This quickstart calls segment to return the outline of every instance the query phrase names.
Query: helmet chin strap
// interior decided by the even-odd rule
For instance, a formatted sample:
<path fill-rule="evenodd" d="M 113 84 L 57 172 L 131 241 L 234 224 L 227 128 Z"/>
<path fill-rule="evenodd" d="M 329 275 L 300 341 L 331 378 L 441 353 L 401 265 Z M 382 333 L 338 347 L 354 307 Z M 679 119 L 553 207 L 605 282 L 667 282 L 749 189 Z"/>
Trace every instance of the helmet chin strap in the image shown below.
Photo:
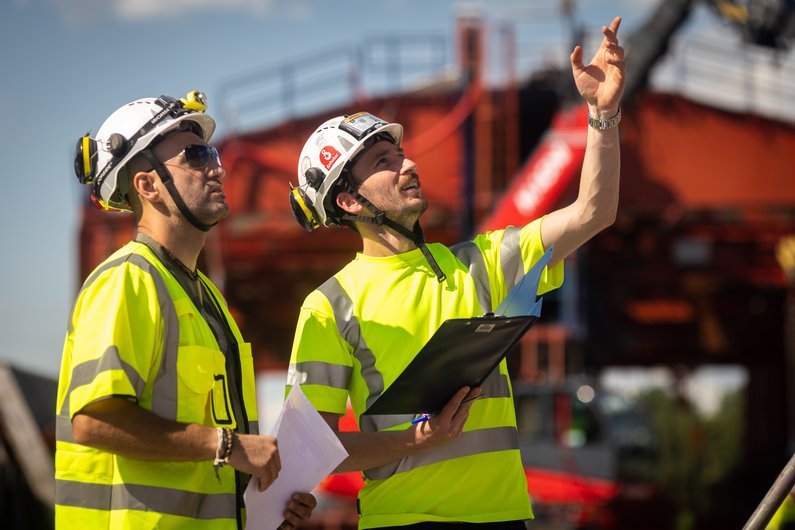
<path fill-rule="evenodd" d="M 427 247 L 422 229 L 418 220 L 414 225 L 413 230 L 409 229 L 387 217 L 386 212 L 376 207 L 368 200 L 356 191 L 352 187 L 348 182 L 343 180 L 339 183 L 344 187 L 346 192 L 350 193 L 356 200 L 367 207 L 370 211 L 375 212 L 373 216 L 354 215 L 346 213 L 339 217 L 340 220 L 365 222 L 379 226 L 385 225 L 400 234 L 412 241 L 421 251 L 440 283 L 446 280 L 446 276 Z"/>
<path fill-rule="evenodd" d="M 218 222 L 209 225 L 201 222 L 196 218 L 188 208 L 179 194 L 175 186 L 171 175 L 163 165 L 153 154 L 149 149 L 145 149 L 139 152 L 145 156 L 153 166 L 156 172 L 165 186 L 183 217 L 193 226 L 201 231 L 206 232 Z"/>

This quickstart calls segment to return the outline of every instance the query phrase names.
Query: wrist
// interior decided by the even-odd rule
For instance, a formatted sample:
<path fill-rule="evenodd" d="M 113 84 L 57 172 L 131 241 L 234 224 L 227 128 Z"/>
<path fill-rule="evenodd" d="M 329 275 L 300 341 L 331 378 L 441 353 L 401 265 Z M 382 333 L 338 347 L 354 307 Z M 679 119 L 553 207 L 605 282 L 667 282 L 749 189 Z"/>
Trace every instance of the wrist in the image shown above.
<path fill-rule="evenodd" d="M 588 125 L 596 130 L 603 131 L 614 128 L 620 123 L 622 116 L 620 107 L 613 111 L 603 109 L 593 110 L 589 105 L 588 121 Z"/>
<path fill-rule="evenodd" d="M 588 115 L 594 118 L 599 119 L 606 120 L 614 116 L 619 110 L 620 106 L 601 107 L 592 104 L 588 104 Z"/>
<path fill-rule="evenodd" d="M 230 457 L 232 456 L 235 443 L 235 434 L 233 430 L 229 428 L 220 428 L 215 429 L 216 433 L 216 442 L 215 457 L 213 462 L 213 466 L 217 479 L 220 484 L 221 478 L 220 480 L 219 470 L 230 463 Z"/>

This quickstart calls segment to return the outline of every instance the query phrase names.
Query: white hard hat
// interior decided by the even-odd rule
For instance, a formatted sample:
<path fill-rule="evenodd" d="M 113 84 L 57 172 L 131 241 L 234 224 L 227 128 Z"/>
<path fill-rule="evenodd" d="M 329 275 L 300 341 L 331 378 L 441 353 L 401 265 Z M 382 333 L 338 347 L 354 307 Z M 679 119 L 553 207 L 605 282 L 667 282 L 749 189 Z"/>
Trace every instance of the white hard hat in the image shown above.
<path fill-rule="evenodd" d="M 298 172 L 299 187 L 293 190 L 291 196 L 291 205 L 294 216 L 308 231 L 320 225 L 340 224 L 335 215 L 331 192 L 342 174 L 345 166 L 364 150 L 368 141 L 380 135 L 388 135 L 387 139 L 399 146 L 402 140 L 403 128 L 400 124 L 388 122 L 366 112 L 359 112 L 333 118 L 321 124 L 306 142 L 299 157 Z"/>
<path fill-rule="evenodd" d="M 216 129 L 215 119 L 203 113 L 206 108 L 206 98 L 201 92 L 193 91 L 184 99 L 177 99 L 164 96 L 157 98 L 144 98 L 129 103 L 119 108 L 106 119 L 94 138 L 86 135 L 78 141 L 75 157 L 75 171 L 81 183 L 93 185 L 94 194 L 103 208 L 130 211 L 130 206 L 127 196 L 130 184 L 125 165 L 137 154 L 151 145 L 153 141 L 168 131 L 189 125 L 198 126 L 190 128 L 207 143 Z"/>

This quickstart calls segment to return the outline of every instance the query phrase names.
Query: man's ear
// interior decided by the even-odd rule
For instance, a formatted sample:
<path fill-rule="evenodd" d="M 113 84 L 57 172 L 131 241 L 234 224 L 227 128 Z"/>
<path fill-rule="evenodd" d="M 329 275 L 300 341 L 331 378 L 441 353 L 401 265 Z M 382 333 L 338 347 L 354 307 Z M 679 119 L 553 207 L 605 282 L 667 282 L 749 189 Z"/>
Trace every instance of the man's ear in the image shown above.
<path fill-rule="evenodd" d="M 344 191 L 340 191 L 336 197 L 336 204 L 344 211 L 356 215 L 360 214 L 364 208 L 361 203 L 356 200 L 353 195 Z"/>
<path fill-rule="evenodd" d="M 132 178 L 132 187 L 140 198 L 144 199 L 148 202 L 152 203 L 160 201 L 160 192 L 155 184 L 155 178 L 154 172 L 136 171 Z"/>

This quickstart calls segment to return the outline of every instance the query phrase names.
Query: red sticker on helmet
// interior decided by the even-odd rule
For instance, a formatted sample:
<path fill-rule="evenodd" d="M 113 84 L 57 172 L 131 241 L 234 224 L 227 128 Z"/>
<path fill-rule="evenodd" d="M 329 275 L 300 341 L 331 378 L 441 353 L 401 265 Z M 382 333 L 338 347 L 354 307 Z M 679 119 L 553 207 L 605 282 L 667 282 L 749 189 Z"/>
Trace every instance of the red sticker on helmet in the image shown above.
<path fill-rule="evenodd" d="M 330 146 L 325 146 L 320 150 L 319 157 L 320 161 L 328 172 L 334 163 L 340 156 L 340 154 L 334 147 Z"/>

